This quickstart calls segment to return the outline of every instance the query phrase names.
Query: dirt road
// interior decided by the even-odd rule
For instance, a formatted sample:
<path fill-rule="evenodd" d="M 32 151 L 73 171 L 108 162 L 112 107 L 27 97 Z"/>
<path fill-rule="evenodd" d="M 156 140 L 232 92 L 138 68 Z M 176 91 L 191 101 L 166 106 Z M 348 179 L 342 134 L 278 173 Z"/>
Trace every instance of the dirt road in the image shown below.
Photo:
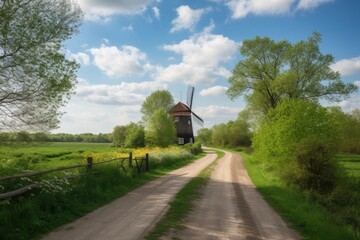
<path fill-rule="evenodd" d="M 288 227 L 277 213 L 264 201 L 262 197 L 255 189 L 244 167 L 241 157 L 237 154 L 226 152 L 225 156 L 219 160 L 204 191 L 202 198 L 197 201 L 195 210 L 191 213 L 185 221 L 185 229 L 172 231 L 168 236 L 164 236 L 163 239 L 218 239 L 257 240 L 261 239 L 265 240 L 283 240 L 300 239 L 299 235 Z"/>
<path fill-rule="evenodd" d="M 180 189 L 193 177 L 197 175 L 203 169 L 216 159 L 216 153 L 210 153 L 207 156 L 191 164 L 176 170 L 137 189 L 107 205 L 94 211 L 72 223 L 66 225 L 46 236 L 43 240 L 68 240 L 72 239 L 77 240 L 103 240 L 124 239 L 129 240 L 138 239 L 142 239 L 146 233 L 166 211 L 169 203 Z"/>

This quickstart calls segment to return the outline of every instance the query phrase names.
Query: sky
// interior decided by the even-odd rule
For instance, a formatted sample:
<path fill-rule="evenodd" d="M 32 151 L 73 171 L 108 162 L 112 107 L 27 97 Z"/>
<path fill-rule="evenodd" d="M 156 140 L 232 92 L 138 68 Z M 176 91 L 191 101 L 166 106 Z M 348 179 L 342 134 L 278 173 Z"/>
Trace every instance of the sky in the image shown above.
<path fill-rule="evenodd" d="M 68 59 L 77 61 L 81 66 L 78 72 L 78 83 L 73 96 L 62 110 L 66 113 L 61 118 L 60 127 L 52 132 L 73 133 L 110 133 L 116 125 L 124 125 L 141 120 L 140 107 L 147 96 L 159 89 L 165 89 L 171 92 L 176 103 L 180 101 L 186 102 L 187 89 L 189 85 L 195 87 L 193 111 L 204 119 L 204 127 L 211 127 L 215 124 L 224 123 L 235 119 L 246 103 L 241 97 L 233 101 L 226 96 L 226 90 L 230 86 L 227 81 L 234 67 L 242 58 L 239 49 L 244 40 L 253 39 L 257 36 L 270 38 L 276 41 L 287 40 L 293 43 L 306 39 L 314 32 L 319 32 L 323 38 L 319 48 L 323 54 L 331 54 L 336 58 L 332 68 L 341 73 L 343 82 L 352 82 L 360 87 L 360 0 L 200 0 L 194 1 L 164 0 L 77 0 L 84 13 L 84 21 L 78 33 L 64 43 L 64 51 Z M 360 107 L 360 91 L 358 90 L 347 99 L 335 104 L 347 112 Z"/>

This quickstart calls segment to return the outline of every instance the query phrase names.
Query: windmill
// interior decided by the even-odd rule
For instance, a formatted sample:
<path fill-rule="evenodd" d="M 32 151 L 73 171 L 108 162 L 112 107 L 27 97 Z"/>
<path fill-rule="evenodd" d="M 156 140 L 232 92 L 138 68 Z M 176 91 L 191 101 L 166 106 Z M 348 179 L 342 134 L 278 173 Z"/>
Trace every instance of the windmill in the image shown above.
<path fill-rule="evenodd" d="M 201 126 L 203 126 L 204 121 L 197 115 L 192 111 L 192 107 L 194 92 L 194 87 L 189 85 L 187 95 L 187 103 L 185 104 L 181 102 L 177 103 L 171 110 L 171 114 L 174 118 L 178 141 L 178 144 L 181 145 L 188 143 L 193 143 L 194 141 L 193 127 L 192 120 Z"/>

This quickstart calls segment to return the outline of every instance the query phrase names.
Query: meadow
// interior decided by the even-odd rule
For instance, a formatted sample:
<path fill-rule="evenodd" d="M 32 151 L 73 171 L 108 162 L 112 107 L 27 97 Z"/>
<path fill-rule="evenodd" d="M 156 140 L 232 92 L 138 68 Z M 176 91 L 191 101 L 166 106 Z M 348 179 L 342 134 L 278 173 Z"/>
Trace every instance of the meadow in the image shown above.
<path fill-rule="evenodd" d="M 24 195 L 10 199 L 0 200 L 0 239 L 38 239 L 44 234 L 66 223 L 78 218 L 95 209 L 125 194 L 133 189 L 170 171 L 189 163 L 204 154 L 193 155 L 186 149 L 175 146 L 163 149 L 157 148 L 131 149 L 111 148 L 109 144 L 85 143 L 52 143 L 50 144 L 30 144 L 4 145 L 0 147 L 0 176 L 33 170 L 44 169 L 80 163 L 85 163 L 88 156 L 92 156 L 95 162 L 120 157 L 127 157 L 130 151 L 133 152 L 133 157 L 142 157 L 148 152 L 150 156 L 150 172 L 138 174 L 135 168 L 122 169 L 116 162 L 94 166 L 93 170 L 98 173 L 70 179 L 63 179 L 71 173 L 64 171 L 51 180 L 45 176 L 26 178 L 15 180 L 0 180 L 0 193 L 6 192 L 33 182 L 41 183 L 39 187 Z M 76 173 L 86 172 L 85 168 Z"/>

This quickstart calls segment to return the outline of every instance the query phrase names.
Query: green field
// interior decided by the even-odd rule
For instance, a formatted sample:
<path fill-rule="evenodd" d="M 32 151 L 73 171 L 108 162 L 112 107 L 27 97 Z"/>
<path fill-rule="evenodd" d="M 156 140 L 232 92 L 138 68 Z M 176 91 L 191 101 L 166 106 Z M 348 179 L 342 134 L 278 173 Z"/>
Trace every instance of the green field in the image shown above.
<path fill-rule="evenodd" d="M 25 170 L 45 169 L 82 163 L 86 163 L 86 156 L 95 156 L 95 160 L 103 160 L 128 154 L 131 150 L 127 149 L 111 148 L 111 144 L 107 143 L 62 143 L 16 143 L 0 144 L 0 176 L 11 174 Z"/>
<path fill-rule="evenodd" d="M 349 176 L 360 178 L 360 155 L 339 155 L 338 154 L 337 159 L 339 162 L 340 166 L 342 166 L 342 167 Z"/>

